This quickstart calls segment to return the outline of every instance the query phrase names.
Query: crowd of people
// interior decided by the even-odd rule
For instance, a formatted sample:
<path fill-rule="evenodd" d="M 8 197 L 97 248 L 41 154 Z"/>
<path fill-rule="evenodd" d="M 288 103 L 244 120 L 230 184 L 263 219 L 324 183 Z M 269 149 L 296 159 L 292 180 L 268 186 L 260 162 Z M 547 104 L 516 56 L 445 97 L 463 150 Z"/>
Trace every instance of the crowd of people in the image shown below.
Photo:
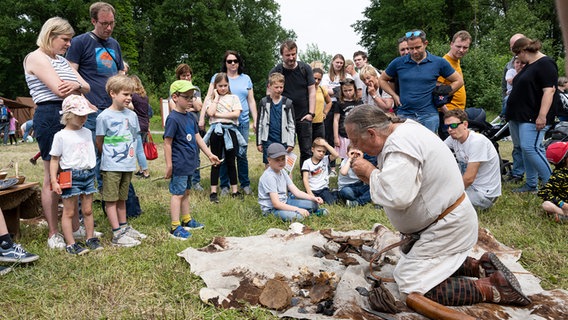
<path fill-rule="evenodd" d="M 458 31 L 452 38 L 449 51 L 443 58 L 430 53 L 425 31 L 411 30 L 398 40 L 398 55 L 382 71 L 370 65 L 365 52 L 357 51 L 349 61 L 340 54 L 333 56 L 327 74 L 321 66 L 297 60 L 298 47 L 291 39 L 280 44 L 281 62 L 269 71 L 266 95 L 256 104 L 251 77 L 244 73 L 244 60 L 238 52 L 229 49 L 224 53 L 220 72 L 213 74 L 205 97 L 192 82 L 193 69 L 184 63 L 176 68 L 176 80 L 170 86 L 170 112 L 165 122 L 164 142 L 165 178 L 169 180 L 171 226 L 168 235 L 181 241 L 191 237 L 191 231 L 205 226 L 191 216 L 190 190 L 203 191 L 199 169 L 200 151 L 211 161 L 209 201 L 216 204 L 223 195 L 238 199 L 253 194 L 247 156 L 250 126 L 256 133 L 256 149 L 261 152 L 265 169 L 258 182 L 257 198 L 262 215 L 273 215 L 287 222 L 329 214 L 325 206 L 341 202 L 352 208 L 372 202 L 384 210 L 392 225 L 405 236 L 414 239 L 414 245 L 405 248 L 393 274 L 403 295 L 417 294 L 450 306 L 486 302 L 526 306 L 529 302 L 514 276 L 491 252 L 476 260 L 468 256 L 477 241 L 477 209 L 489 209 L 501 195 L 501 159 L 488 137 L 468 129 L 465 82 L 460 64 L 473 40 L 467 31 Z M 115 9 L 108 3 L 98 2 L 89 7 L 93 30 L 75 37 L 73 28 L 61 17 L 50 18 L 43 26 L 37 40 L 38 49 L 25 56 L 24 71 L 32 99 L 38 105 L 32 121 L 44 165 L 41 205 L 49 227 L 48 246 L 75 255 L 103 249 L 100 232 L 95 231 L 92 213 L 93 193 L 100 192 L 112 233 L 111 245 L 126 247 L 138 246 L 147 236 L 128 223 L 126 208 L 133 174 L 146 179 L 150 174 L 142 146 L 149 131 L 149 99 L 139 78 L 127 75 L 119 43 L 111 36 L 115 23 Z M 550 155 L 543 147 L 544 134 L 556 117 L 558 71 L 553 61 L 541 52 L 541 43 L 518 34 L 511 38 L 510 48 L 514 56 L 504 73 L 504 117 L 509 121 L 514 148 L 514 168 L 508 181 L 527 181 L 513 192 L 537 192 L 546 200 L 542 207 L 559 221 L 565 218 L 565 193 L 557 191 L 565 186 L 566 144 L 556 145 Z M 1 234 L 0 261 L 38 259 Z M 285 157 L 297 149 L 304 192 L 293 183 Z M 57 207 L 61 198 L 64 206 L 60 234 Z M 329 185 L 332 176 L 337 176 L 338 191 Z M 553 176 L 548 160 L 560 168 Z M 70 174 L 70 183 L 63 178 Z"/>

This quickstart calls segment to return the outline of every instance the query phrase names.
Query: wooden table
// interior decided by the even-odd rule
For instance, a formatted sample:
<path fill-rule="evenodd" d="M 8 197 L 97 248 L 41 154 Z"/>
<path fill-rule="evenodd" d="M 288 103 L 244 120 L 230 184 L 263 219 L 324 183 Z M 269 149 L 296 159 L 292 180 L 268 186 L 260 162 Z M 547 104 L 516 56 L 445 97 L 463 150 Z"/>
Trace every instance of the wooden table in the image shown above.
<path fill-rule="evenodd" d="M 23 191 L 39 186 L 39 182 L 30 182 L 13 186 L 9 188 L 0 191 L 0 204 L 9 233 L 13 235 L 15 239 L 19 238 L 20 232 L 20 227 L 21 205 L 33 195 L 33 193 L 27 192 L 23 193 Z M 19 196 L 23 199 L 18 199 Z"/>

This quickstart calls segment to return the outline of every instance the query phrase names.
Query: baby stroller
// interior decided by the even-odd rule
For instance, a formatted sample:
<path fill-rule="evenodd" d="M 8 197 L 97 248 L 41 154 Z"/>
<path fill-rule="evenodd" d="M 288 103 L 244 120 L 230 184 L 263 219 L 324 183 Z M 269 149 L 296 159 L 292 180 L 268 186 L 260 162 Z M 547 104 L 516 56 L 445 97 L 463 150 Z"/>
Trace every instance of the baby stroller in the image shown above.
<path fill-rule="evenodd" d="M 510 135 L 508 123 L 503 120 L 499 121 L 494 120 L 491 124 L 486 121 L 486 113 L 484 109 L 480 108 L 466 108 L 465 111 L 468 117 L 468 128 L 484 135 L 491 141 L 495 148 L 500 160 L 501 175 L 505 176 L 511 173 L 512 167 L 512 162 L 502 158 L 500 154 L 498 141 L 502 140 Z"/>
<path fill-rule="evenodd" d="M 549 145 L 550 145 L 555 142 L 567 142 L 568 140 L 568 122 L 566 121 L 563 121 L 559 122 L 552 128 L 547 132 L 545 136 L 544 147 L 547 149 Z"/>

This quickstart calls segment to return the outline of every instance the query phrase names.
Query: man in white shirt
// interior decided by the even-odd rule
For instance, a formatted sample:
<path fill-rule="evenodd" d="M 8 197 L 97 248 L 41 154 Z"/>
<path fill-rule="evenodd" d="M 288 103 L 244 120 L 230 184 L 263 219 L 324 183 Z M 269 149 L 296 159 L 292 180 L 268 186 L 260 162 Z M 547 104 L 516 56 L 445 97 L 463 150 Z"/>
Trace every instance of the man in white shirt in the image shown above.
<path fill-rule="evenodd" d="M 500 162 L 499 156 L 491 141 L 483 135 L 473 131 L 468 130 L 467 114 L 462 109 L 454 109 L 446 112 L 444 116 L 444 122 L 448 129 L 449 137 L 445 139 L 446 145 L 454 151 L 457 160 L 461 171 L 465 190 L 470 200 L 475 207 L 481 209 L 487 209 L 492 206 L 495 201 L 501 194 L 501 185 Z"/>

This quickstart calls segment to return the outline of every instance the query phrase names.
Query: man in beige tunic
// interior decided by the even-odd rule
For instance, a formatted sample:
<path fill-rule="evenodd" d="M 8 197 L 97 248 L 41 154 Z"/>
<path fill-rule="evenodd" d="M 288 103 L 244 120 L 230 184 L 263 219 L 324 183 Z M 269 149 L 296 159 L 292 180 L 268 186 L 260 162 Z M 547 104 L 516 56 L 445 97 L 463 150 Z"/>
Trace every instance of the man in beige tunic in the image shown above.
<path fill-rule="evenodd" d="M 451 152 L 436 135 L 418 123 L 411 120 L 404 121 L 383 112 L 379 108 L 363 105 L 354 109 L 345 120 L 345 128 L 354 147 L 372 156 L 377 156 L 377 168 L 356 153 L 352 153 L 352 169 L 365 182 L 369 184 L 373 202 L 382 206 L 394 227 L 403 234 L 419 234 L 420 238 L 407 253 L 401 252 L 401 257 L 394 271 L 394 277 L 402 295 L 417 293 L 445 305 L 461 305 L 485 302 L 526 305 L 531 301 L 523 294 L 515 277 L 498 259 L 493 253 L 486 253 L 478 260 L 467 256 L 477 241 L 478 225 L 476 212 L 466 195 L 460 171 Z"/>

